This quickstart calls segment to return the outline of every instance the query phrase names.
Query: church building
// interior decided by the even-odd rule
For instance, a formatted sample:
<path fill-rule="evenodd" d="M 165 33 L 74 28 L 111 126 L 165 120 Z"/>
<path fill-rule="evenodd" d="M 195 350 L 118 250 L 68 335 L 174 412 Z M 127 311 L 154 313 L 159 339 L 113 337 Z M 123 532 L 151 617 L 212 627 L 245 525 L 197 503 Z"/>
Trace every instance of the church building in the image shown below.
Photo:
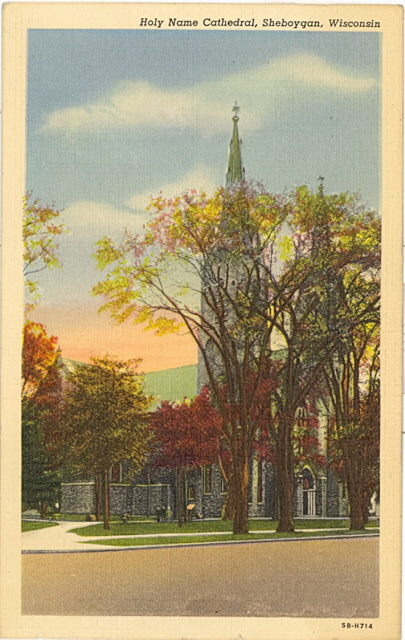
<path fill-rule="evenodd" d="M 126 513 L 136 516 L 153 516 L 158 509 L 170 506 L 174 514 L 177 510 L 177 497 L 175 472 L 171 470 L 159 470 L 147 465 L 135 479 L 130 481 L 126 479 L 127 461 L 111 468 L 111 513 L 119 515 Z M 348 502 L 345 487 L 327 467 L 316 467 L 303 456 L 297 455 L 294 501 L 294 517 L 343 517 L 348 515 Z M 194 469 L 186 473 L 184 507 L 191 506 L 195 517 L 204 518 L 221 518 L 226 498 L 226 485 L 219 465 L 214 464 Z M 249 517 L 277 518 L 277 490 L 273 468 L 271 463 L 253 456 L 250 463 Z M 90 478 L 85 481 L 77 480 L 62 484 L 62 513 L 93 513 L 95 504 L 94 485 Z M 239 108 L 236 103 L 233 108 L 233 126 L 226 177 L 226 188 L 231 187 L 245 180 L 245 171 L 242 158 L 242 145 L 238 130 Z M 329 417 L 326 410 L 319 409 L 317 417 L 319 427 L 317 431 L 319 455 L 327 459 Z M 204 364 L 200 356 L 198 364 L 193 368 L 196 395 L 209 383 Z M 299 454 L 301 445 L 299 434 L 307 427 L 310 417 L 303 407 L 297 413 L 297 436 L 295 445 Z M 210 357 L 216 358 L 213 350 Z"/>

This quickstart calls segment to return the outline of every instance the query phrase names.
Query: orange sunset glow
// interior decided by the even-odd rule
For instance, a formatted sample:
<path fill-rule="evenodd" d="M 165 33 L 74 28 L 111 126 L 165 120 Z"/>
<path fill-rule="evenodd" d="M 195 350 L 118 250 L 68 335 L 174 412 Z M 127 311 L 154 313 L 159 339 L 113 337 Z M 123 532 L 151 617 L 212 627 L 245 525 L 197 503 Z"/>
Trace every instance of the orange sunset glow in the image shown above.
<path fill-rule="evenodd" d="M 147 331 L 138 325 L 134 325 L 129 321 L 119 325 L 114 324 L 107 313 L 97 313 L 98 304 L 94 301 L 53 306 L 48 304 L 41 304 L 30 314 L 30 318 L 45 325 L 48 333 L 57 336 L 63 357 L 86 363 L 92 357 L 108 353 L 123 359 L 141 358 L 141 370 L 146 372 L 167 369 L 197 363 L 197 347 L 186 330 L 182 335 L 172 334 L 158 336 L 152 331 Z"/>

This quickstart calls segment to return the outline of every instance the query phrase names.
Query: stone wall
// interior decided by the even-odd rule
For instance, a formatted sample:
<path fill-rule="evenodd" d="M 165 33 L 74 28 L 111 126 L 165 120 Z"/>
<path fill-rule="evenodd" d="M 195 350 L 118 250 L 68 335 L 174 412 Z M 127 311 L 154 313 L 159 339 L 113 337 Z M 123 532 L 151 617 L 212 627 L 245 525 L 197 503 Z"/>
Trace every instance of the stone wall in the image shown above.
<path fill-rule="evenodd" d="M 348 504 L 347 493 L 343 498 L 342 493 L 342 485 L 337 478 L 332 472 L 329 472 L 327 478 L 327 487 L 326 510 L 326 515 L 329 517 L 346 517 L 348 514 Z"/>
<path fill-rule="evenodd" d="M 156 515 L 156 511 L 162 507 L 166 509 L 170 504 L 173 514 L 175 511 L 175 506 L 173 498 L 173 488 L 168 484 L 152 484 L 148 485 L 136 485 L 132 487 L 131 496 L 131 500 L 132 504 L 129 512 L 133 515 L 152 516 Z"/>
<path fill-rule="evenodd" d="M 62 487 L 61 512 L 69 514 L 84 514 L 93 513 L 95 509 L 95 503 L 94 482 L 86 483 L 62 483 Z"/>
<path fill-rule="evenodd" d="M 112 515 L 122 515 L 125 511 L 132 515 L 155 516 L 157 509 L 170 506 L 174 517 L 177 512 L 177 490 L 173 473 L 166 473 L 160 482 L 135 484 L 131 483 L 113 483 L 110 488 L 110 510 Z M 185 483 L 185 504 L 195 503 L 194 514 L 206 518 L 220 518 L 226 500 L 221 471 L 218 465 L 213 465 L 211 491 L 204 492 L 203 467 L 187 472 Z M 333 473 L 329 472 L 326 476 L 317 476 L 316 481 L 315 505 L 316 511 L 315 517 L 346 517 L 348 513 L 347 491 L 344 496 L 341 484 Z M 257 503 L 257 491 L 258 485 L 257 468 L 253 465 L 255 472 L 252 476 L 250 492 L 249 517 L 258 517 L 275 518 L 277 510 L 274 471 L 270 463 L 264 463 L 262 479 L 263 487 L 263 502 Z M 62 484 L 61 512 L 81 514 L 94 513 L 95 507 L 94 482 L 74 482 Z M 297 477 L 293 498 L 295 518 L 303 515 L 303 500 L 302 481 Z"/>
<path fill-rule="evenodd" d="M 128 499 L 128 494 L 132 485 L 128 484 L 110 484 L 110 513 L 114 515 L 120 515 L 120 516 L 124 513 L 128 512 L 131 505 Z"/>
<path fill-rule="evenodd" d="M 316 516 L 322 517 L 326 516 L 326 494 L 327 488 L 326 483 L 327 485 L 326 477 L 321 476 L 316 479 Z"/>

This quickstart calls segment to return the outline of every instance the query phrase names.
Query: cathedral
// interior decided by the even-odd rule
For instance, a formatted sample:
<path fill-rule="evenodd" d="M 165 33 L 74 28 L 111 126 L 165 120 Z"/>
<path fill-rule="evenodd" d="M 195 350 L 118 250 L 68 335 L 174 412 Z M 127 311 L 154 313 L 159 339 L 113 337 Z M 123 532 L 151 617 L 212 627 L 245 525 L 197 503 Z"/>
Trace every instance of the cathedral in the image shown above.
<path fill-rule="evenodd" d="M 161 509 L 171 508 L 173 514 L 178 511 L 175 470 L 155 469 L 148 464 L 134 480 L 127 480 L 128 463 L 124 461 L 111 469 L 111 513 L 118 515 L 128 512 L 132 516 L 153 516 Z M 294 517 L 344 517 L 348 515 L 348 504 L 346 488 L 326 466 L 315 465 L 298 455 L 296 469 L 294 499 Z M 217 518 L 222 516 L 226 498 L 226 484 L 219 465 L 213 464 L 188 471 L 185 476 L 184 509 L 189 509 L 196 518 Z M 277 489 L 272 464 L 253 455 L 250 461 L 249 517 L 277 518 Z M 76 479 L 62 484 L 61 511 L 65 513 L 93 513 L 95 505 L 94 484 L 91 480 L 84 481 Z M 227 188 L 245 180 L 245 171 L 242 158 L 242 145 L 239 133 L 239 108 L 236 103 L 233 109 L 233 127 L 230 145 L 226 178 Z M 326 410 L 318 409 L 317 447 L 321 459 L 327 460 L 327 449 L 329 417 Z M 209 382 L 202 357 L 193 369 L 196 396 Z M 297 414 L 297 433 L 307 425 L 309 420 L 306 410 L 302 409 Z M 210 357 L 215 359 L 215 351 L 211 350 Z M 164 400 L 162 393 L 158 391 L 158 395 Z M 376 516 L 378 509 L 377 505 L 374 511 Z M 298 437 L 296 447 L 300 446 Z"/>

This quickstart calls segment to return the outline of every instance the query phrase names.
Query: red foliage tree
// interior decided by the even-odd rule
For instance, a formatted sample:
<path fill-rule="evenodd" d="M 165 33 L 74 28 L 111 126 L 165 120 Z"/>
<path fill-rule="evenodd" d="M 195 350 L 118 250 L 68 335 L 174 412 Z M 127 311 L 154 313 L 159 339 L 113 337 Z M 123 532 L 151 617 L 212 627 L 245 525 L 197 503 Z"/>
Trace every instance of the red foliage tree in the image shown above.
<path fill-rule="evenodd" d="M 326 458 L 321 452 L 321 444 L 319 438 L 319 412 L 315 402 L 308 402 L 303 405 L 297 413 L 296 420 L 296 424 L 292 438 L 294 450 L 295 465 L 299 470 L 303 465 L 308 465 L 317 469 L 325 467 L 326 463 Z"/>
<path fill-rule="evenodd" d="M 204 388 L 197 398 L 190 401 L 186 399 L 181 403 L 175 403 L 166 401 L 162 402 L 159 408 L 152 414 L 151 427 L 153 434 L 154 465 L 158 467 L 168 467 L 176 470 L 177 474 L 178 500 L 178 519 L 180 527 L 183 519 L 181 494 L 183 480 L 185 471 L 204 465 L 208 465 L 218 461 L 221 452 L 222 424 L 221 416 L 211 403 L 208 389 Z"/>

